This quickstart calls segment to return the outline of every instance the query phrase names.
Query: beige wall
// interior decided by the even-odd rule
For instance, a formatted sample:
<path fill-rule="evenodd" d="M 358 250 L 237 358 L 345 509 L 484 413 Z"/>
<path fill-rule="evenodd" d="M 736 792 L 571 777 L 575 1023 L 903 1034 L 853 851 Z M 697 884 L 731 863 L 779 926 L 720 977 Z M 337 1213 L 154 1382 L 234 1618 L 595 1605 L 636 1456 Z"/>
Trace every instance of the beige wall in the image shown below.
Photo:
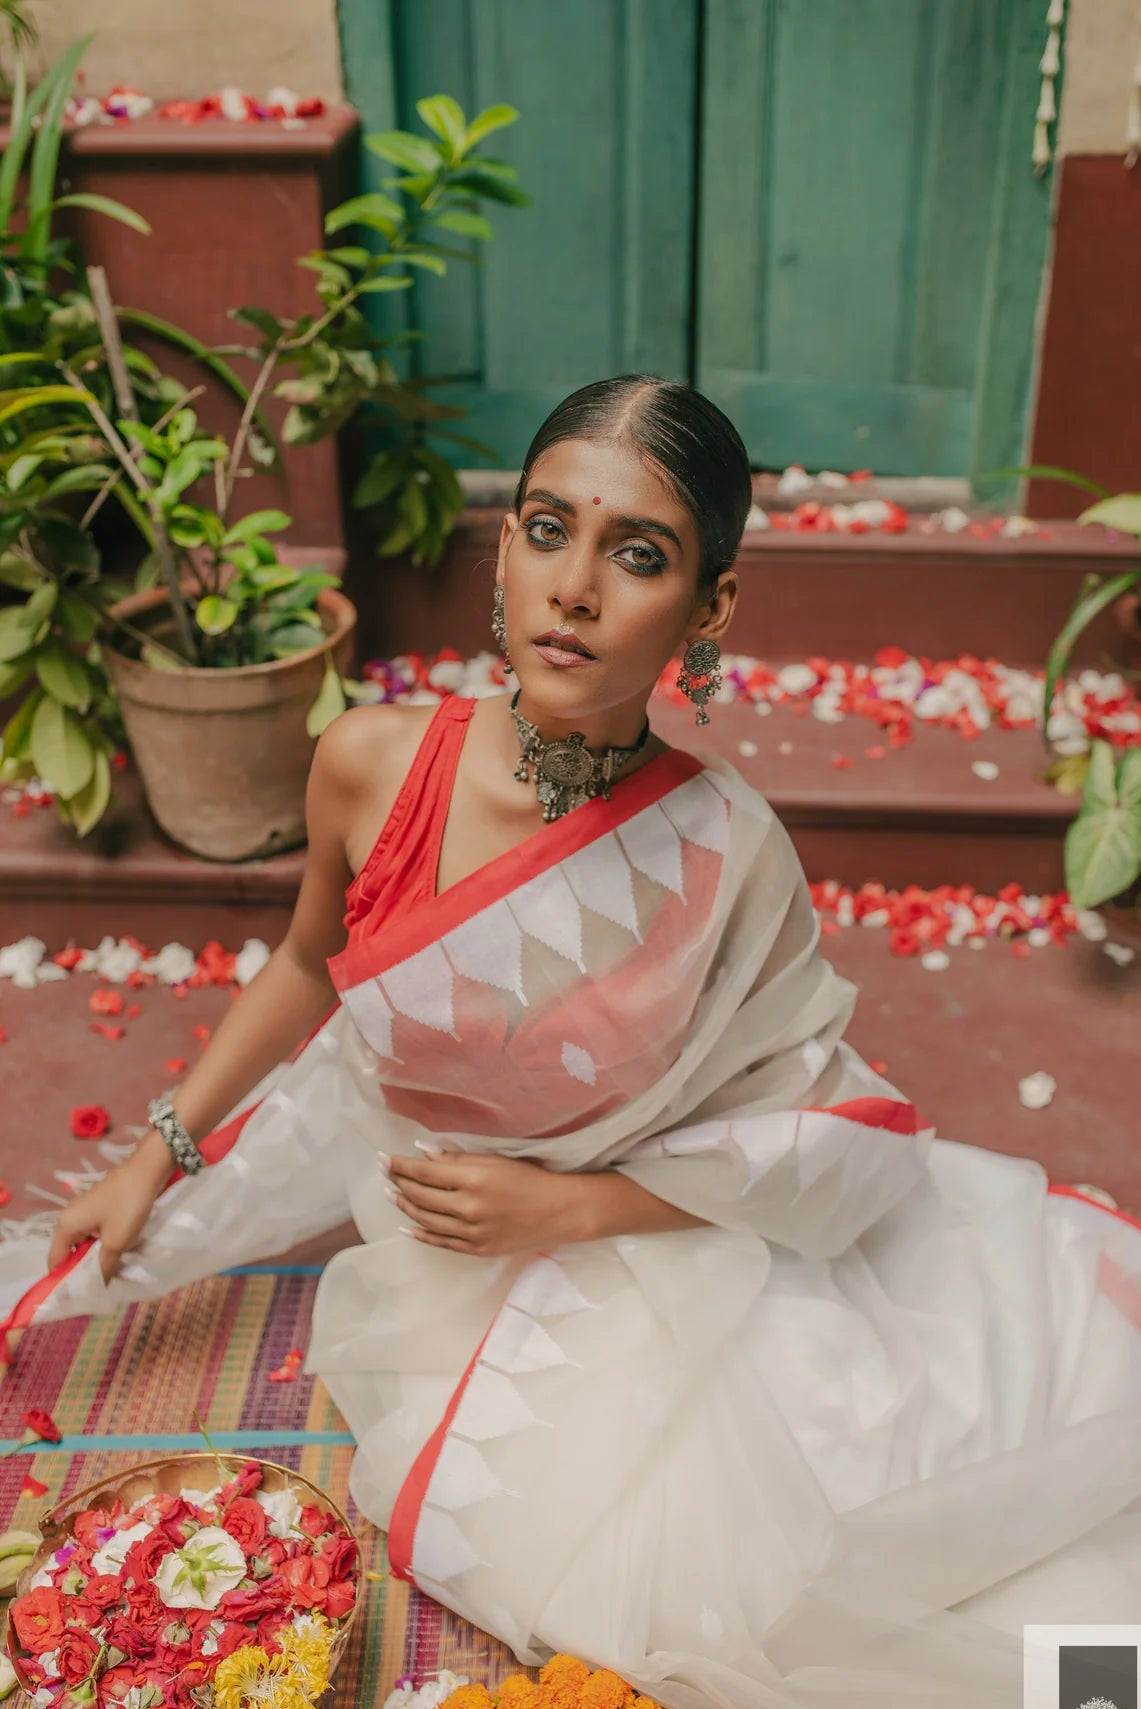
<path fill-rule="evenodd" d="M 132 84 L 159 99 L 204 95 L 232 83 L 259 97 L 274 86 L 286 86 L 301 94 L 337 99 L 342 93 L 335 0 L 151 0 L 40 0 L 35 8 L 42 30 L 41 58 L 46 62 L 82 33 L 94 28 L 99 31 L 85 59 L 86 90 L 101 95 L 118 83 Z"/>
<path fill-rule="evenodd" d="M 1125 153 L 1128 103 L 1134 67 L 1141 48 L 1141 27 L 1138 0 L 1069 0 L 1066 38 L 1064 78 L 1058 137 L 1058 154 Z"/>

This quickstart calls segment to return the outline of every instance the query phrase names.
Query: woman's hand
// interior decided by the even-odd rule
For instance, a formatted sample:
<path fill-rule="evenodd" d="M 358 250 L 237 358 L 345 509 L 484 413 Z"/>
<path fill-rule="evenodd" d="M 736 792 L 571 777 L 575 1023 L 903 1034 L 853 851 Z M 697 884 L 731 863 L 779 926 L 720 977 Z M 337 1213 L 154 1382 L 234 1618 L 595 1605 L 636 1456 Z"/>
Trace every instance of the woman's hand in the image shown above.
<path fill-rule="evenodd" d="M 423 1242 L 473 1256 L 496 1257 L 594 1238 L 589 1216 L 591 1175 L 557 1174 L 536 1163 L 491 1155 L 442 1154 L 421 1159 L 395 1155 L 387 1163 L 394 1203 L 415 1224 L 411 1232 Z"/>
<path fill-rule="evenodd" d="M 123 1253 L 133 1244 L 149 1218 L 150 1212 L 173 1168 L 166 1146 L 158 1134 L 148 1134 L 134 1155 L 105 1176 L 103 1180 L 81 1194 L 63 1210 L 56 1225 L 48 1257 L 49 1270 L 64 1260 L 75 1246 L 92 1237 L 101 1241 L 100 1260 L 104 1281 L 108 1281 L 118 1270 Z"/>

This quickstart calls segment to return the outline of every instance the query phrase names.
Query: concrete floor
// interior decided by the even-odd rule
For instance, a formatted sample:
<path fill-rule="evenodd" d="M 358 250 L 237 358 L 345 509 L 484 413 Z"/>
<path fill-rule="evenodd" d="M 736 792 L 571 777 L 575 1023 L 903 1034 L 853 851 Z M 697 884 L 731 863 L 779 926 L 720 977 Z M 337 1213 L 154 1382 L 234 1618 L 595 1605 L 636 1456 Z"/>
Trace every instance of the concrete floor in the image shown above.
<path fill-rule="evenodd" d="M 1138 1044 L 1141 1034 L 1141 952 L 1129 966 L 1117 966 L 1099 945 L 1078 939 L 1019 957 L 1006 942 L 952 950 L 950 967 L 938 974 L 889 953 L 886 933 L 851 927 L 824 938 L 825 953 L 862 993 L 848 1037 L 915 1102 L 943 1137 L 1041 1161 L 1053 1181 L 1090 1183 L 1112 1192 L 1123 1208 L 1141 1216 Z M 41 1193 L 67 1194 L 55 1172 L 107 1167 L 98 1142 L 72 1139 L 67 1122 L 74 1104 L 103 1104 L 111 1114 L 110 1143 L 131 1143 L 130 1126 L 144 1123 L 146 1102 L 178 1079 L 166 1063 L 180 1057 L 191 1063 L 203 1047 L 191 1029 L 218 1023 L 231 998 L 224 988 L 193 989 L 181 1000 L 166 986 L 122 993 L 141 1010 L 114 1043 L 91 1031 L 88 999 L 99 983 L 90 975 L 76 975 L 26 992 L 0 981 L 0 1021 L 7 1038 L 0 1046 L 0 1175 L 12 1197 L 0 1217 L 21 1217 L 51 1208 Z M 1019 1105 L 1018 1080 L 1041 1068 L 1055 1075 L 1059 1089 L 1045 1110 L 1030 1112 Z M 1112 926 L 1110 939 L 1141 946 L 1136 926 L 1126 919 Z"/>

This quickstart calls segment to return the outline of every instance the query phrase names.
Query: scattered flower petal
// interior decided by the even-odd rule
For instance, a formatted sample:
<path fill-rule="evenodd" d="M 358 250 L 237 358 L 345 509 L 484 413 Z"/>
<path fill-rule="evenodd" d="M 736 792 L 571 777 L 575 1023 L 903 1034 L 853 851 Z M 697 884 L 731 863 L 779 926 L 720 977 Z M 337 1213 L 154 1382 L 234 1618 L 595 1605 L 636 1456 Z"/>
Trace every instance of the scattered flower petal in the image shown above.
<path fill-rule="evenodd" d="M 164 1060 L 164 1069 L 168 1072 L 176 1075 L 185 1072 L 187 1065 L 187 1061 L 185 1058 L 177 1057 Z"/>
<path fill-rule="evenodd" d="M 107 1131 L 111 1124 L 111 1119 L 107 1110 L 99 1105 L 73 1107 L 70 1114 L 69 1123 L 70 1132 L 77 1138 L 86 1139 L 100 1138 Z"/>
<path fill-rule="evenodd" d="M 984 760 L 972 761 L 971 769 L 975 776 L 984 781 L 994 781 L 999 775 L 999 768 L 996 763 Z"/>
<path fill-rule="evenodd" d="M 758 752 L 758 748 L 756 744 L 750 741 L 745 740 L 738 743 L 738 751 L 742 757 L 748 758 L 752 758 L 756 756 Z"/>
<path fill-rule="evenodd" d="M 922 955 L 921 964 L 925 970 L 934 972 L 943 971 L 950 966 L 950 957 L 945 951 L 935 950 Z"/>
<path fill-rule="evenodd" d="M 1029 1110 L 1039 1110 L 1048 1106 L 1053 1100 L 1057 1087 L 1055 1078 L 1045 1071 L 1038 1071 L 1019 1080 L 1019 1098 L 1022 1105 Z"/>
<path fill-rule="evenodd" d="M 20 1492 L 22 1497 L 40 1498 L 47 1494 L 49 1486 L 29 1473 L 23 1479 Z"/>
<path fill-rule="evenodd" d="M 1104 946 L 1104 952 L 1118 967 L 1124 967 L 1132 963 L 1135 958 L 1135 950 L 1130 947 L 1107 941 Z"/>

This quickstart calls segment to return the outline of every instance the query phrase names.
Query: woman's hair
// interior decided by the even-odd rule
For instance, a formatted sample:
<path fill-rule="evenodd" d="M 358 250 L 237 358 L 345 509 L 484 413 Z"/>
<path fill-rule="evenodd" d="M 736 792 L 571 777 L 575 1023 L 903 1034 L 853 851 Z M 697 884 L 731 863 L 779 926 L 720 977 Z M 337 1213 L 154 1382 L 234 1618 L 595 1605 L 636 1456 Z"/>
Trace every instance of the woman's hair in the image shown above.
<path fill-rule="evenodd" d="M 530 472 L 541 455 L 558 442 L 574 439 L 610 442 L 631 448 L 656 470 L 694 518 L 700 538 L 699 588 L 713 588 L 719 575 L 733 564 L 751 503 L 752 491 L 749 459 L 744 444 L 729 419 L 702 394 L 689 386 L 647 374 L 621 376 L 585 385 L 562 401 L 542 424 L 528 449 L 515 495 L 515 510 L 520 510 Z"/>

